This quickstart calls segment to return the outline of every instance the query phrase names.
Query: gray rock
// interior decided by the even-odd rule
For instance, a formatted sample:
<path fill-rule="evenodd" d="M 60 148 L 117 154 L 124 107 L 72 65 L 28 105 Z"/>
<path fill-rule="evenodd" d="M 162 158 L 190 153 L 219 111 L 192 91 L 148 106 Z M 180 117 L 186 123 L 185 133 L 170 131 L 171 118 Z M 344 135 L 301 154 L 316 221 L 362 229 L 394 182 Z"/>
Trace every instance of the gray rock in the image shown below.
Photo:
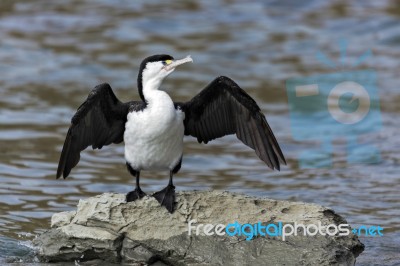
<path fill-rule="evenodd" d="M 51 229 L 34 239 L 34 245 L 38 247 L 38 255 L 41 260 L 49 262 L 102 260 L 108 263 L 167 265 L 346 265 L 354 265 L 356 257 L 363 251 L 364 246 L 353 233 L 341 236 L 337 233 L 333 236 L 324 235 L 304 236 L 304 231 L 299 230 L 297 236 L 289 236 L 283 241 L 281 236 L 256 236 L 247 242 L 246 236 L 206 235 L 204 230 L 199 230 L 199 235 L 195 234 L 195 230 L 188 234 L 188 222 L 194 219 L 196 228 L 205 229 L 198 224 L 228 225 L 236 221 L 241 224 L 255 224 L 261 221 L 263 225 L 281 222 L 285 224 L 320 224 L 325 227 L 330 224 L 338 225 L 346 222 L 343 218 L 329 209 L 318 205 L 298 202 L 279 201 L 219 191 L 207 191 L 177 192 L 177 209 L 172 215 L 153 198 L 148 196 L 140 200 L 129 203 L 125 203 L 125 195 L 108 193 L 80 201 L 76 212 L 65 212 L 53 215 Z"/>

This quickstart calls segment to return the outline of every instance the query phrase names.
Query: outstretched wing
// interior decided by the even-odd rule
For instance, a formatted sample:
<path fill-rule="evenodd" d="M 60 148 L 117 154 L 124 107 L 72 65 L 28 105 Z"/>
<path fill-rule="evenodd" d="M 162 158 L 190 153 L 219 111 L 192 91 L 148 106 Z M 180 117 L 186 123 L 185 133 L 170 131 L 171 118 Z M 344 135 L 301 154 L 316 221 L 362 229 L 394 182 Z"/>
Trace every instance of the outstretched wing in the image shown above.
<path fill-rule="evenodd" d="M 104 145 L 108 145 L 112 143 L 119 143 L 123 141 L 123 136 L 128 113 L 130 108 L 140 108 L 143 102 L 131 102 L 123 103 L 118 100 L 109 84 L 104 83 L 97 86 L 91 91 L 86 100 L 79 108 L 71 120 L 71 124 L 66 137 L 59 162 L 57 173 L 57 179 L 62 175 L 65 179 L 68 176 L 72 168 L 76 166 L 80 159 L 80 152 L 91 145 L 93 149 L 101 149 Z"/>
<path fill-rule="evenodd" d="M 189 102 L 176 104 L 185 114 L 184 127 L 185 125 L 185 135 L 190 135 L 197 138 L 198 142 L 207 142 L 220 137 L 231 134 L 235 134 L 244 144 L 255 150 L 260 159 L 266 163 L 272 169 L 280 169 L 280 163 L 287 164 L 277 141 L 265 117 L 256 102 L 230 78 L 221 76 L 217 78 L 212 82 Z"/>

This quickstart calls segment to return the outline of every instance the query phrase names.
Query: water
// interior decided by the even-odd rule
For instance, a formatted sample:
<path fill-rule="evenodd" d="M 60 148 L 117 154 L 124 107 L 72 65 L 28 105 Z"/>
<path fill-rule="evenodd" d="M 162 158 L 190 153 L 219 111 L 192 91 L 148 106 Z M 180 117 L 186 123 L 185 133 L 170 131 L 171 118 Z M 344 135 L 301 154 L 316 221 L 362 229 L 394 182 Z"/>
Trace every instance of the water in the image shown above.
<path fill-rule="evenodd" d="M 79 199 L 106 192 L 126 193 L 132 189 L 134 182 L 124 167 L 123 146 L 113 145 L 98 151 L 85 151 L 78 166 L 67 180 L 55 180 L 55 174 L 59 156 L 71 116 L 86 97 L 90 89 L 101 82 L 109 82 L 119 98 L 124 101 L 138 98 L 135 82 L 139 65 L 144 57 L 158 53 L 167 53 L 179 58 L 191 54 L 195 62 L 181 67 L 166 80 L 164 87 L 176 101 L 188 100 L 217 75 L 228 75 L 257 100 L 269 121 L 280 143 L 288 162 L 281 172 L 270 171 L 252 152 L 233 137 L 227 137 L 207 145 L 199 145 L 194 139 L 186 138 L 183 168 L 174 180 L 178 190 L 224 189 L 278 199 L 311 202 L 331 207 L 341 214 L 353 225 L 380 225 L 384 227 L 384 236 L 380 238 L 361 238 L 367 248 L 357 261 L 359 265 L 393 265 L 400 262 L 399 248 L 400 244 L 400 198 L 398 116 L 400 112 L 398 70 L 400 66 L 400 11 L 397 1 L 310 1 L 306 4 L 295 1 L 254 1 L 250 3 L 223 0 L 198 2 L 182 1 L 111 1 L 5 1 L 0 2 L 0 156 L 0 262 L 13 261 L 35 262 L 29 248 L 29 240 L 49 227 L 49 219 L 53 213 L 74 209 Z M 376 165 L 348 165 L 346 157 L 346 139 L 335 140 L 334 166 L 330 169 L 300 169 L 298 161 L 299 153 L 318 143 L 294 141 L 291 130 L 285 82 L 288 78 L 349 70 L 374 69 L 377 73 L 382 112 L 383 129 L 377 133 L 368 134 L 361 140 L 379 147 L 383 161 Z M 334 61 L 340 57 L 339 41 L 344 38 L 348 41 L 349 47 L 344 65 L 332 70 L 316 59 L 316 54 L 321 51 Z M 143 172 L 142 184 L 145 191 L 157 191 L 167 183 L 167 173 Z M 350 66 L 369 48 L 374 55 L 356 68 Z"/>

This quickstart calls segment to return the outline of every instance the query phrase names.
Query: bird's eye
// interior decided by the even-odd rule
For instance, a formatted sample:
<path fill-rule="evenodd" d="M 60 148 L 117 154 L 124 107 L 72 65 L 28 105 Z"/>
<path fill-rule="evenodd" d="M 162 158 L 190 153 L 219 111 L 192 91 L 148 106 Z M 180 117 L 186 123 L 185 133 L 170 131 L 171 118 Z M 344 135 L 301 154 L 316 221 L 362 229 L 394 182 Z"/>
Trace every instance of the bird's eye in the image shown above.
<path fill-rule="evenodd" d="M 172 63 L 172 60 L 164 60 L 166 61 L 162 61 L 163 65 L 168 65 Z"/>

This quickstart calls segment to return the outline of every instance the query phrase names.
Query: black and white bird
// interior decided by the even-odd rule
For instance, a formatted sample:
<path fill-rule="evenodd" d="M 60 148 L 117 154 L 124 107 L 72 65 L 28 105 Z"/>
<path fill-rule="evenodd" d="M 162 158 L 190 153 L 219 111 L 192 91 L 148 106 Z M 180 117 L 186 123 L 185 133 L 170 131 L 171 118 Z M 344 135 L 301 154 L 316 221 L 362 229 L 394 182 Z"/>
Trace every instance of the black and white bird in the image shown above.
<path fill-rule="evenodd" d="M 136 188 L 126 195 L 127 202 L 139 199 L 147 195 L 140 189 L 139 179 L 141 170 L 169 170 L 169 183 L 164 189 L 153 194 L 159 203 L 167 208 L 170 213 L 174 211 L 175 195 L 175 188 L 173 184 L 173 175 L 177 173 L 181 167 L 183 152 L 183 139 L 185 134 L 195 137 L 199 143 L 206 143 L 217 138 L 231 134 L 236 134 L 237 138 L 255 151 L 259 158 L 263 161 L 272 169 L 280 170 L 280 163 L 286 164 L 284 156 L 270 127 L 256 102 L 230 78 L 222 76 L 218 77 L 188 102 L 174 102 L 166 92 L 160 90 L 160 86 L 165 78 L 174 71 L 176 67 L 182 64 L 193 61 L 189 56 L 180 60 L 176 60 L 170 55 L 154 55 L 145 59 L 141 63 L 137 81 L 138 89 L 141 100 L 122 103 L 114 94 L 109 84 L 105 83 L 97 86 L 91 91 L 87 99 L 78 109 L 72 119 L 62 150 L 57 172 L 57 179 L 62 175 L 65 179 L 69 174 L 72 168 L 76 166 L 80 159 L 80 152 L 90 146 L 94 149 L 100 149 L 104 146 L 113 143 L 125 142 L 125 158 L 127 167 L 131 175 L 136 176 Z"/>

